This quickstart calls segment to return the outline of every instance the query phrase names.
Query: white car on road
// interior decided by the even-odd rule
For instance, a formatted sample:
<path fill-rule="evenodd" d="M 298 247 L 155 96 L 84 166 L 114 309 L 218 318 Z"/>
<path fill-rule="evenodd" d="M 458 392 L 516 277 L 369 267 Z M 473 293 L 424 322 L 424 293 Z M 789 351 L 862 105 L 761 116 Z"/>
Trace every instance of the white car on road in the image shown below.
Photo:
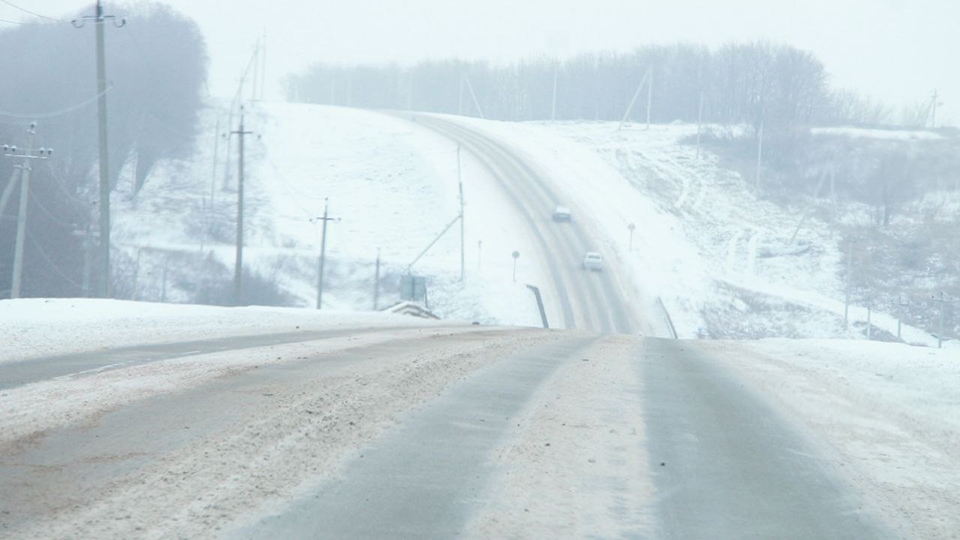
<path fill-rule="evenodd" d="M 571 220 L 571 213 L 570 209 L 564 206 L 557 206 L 553 213 L 553 220 L 558 222 Z"/>
<path fill-rule="evenodd" d="M 603 259 L 601 254 L 596 252 L 587 252 L 585 256 L 582 264 L 584 269 L 588 270 L 592 270 L 601 271 L 603 268 Z"/>

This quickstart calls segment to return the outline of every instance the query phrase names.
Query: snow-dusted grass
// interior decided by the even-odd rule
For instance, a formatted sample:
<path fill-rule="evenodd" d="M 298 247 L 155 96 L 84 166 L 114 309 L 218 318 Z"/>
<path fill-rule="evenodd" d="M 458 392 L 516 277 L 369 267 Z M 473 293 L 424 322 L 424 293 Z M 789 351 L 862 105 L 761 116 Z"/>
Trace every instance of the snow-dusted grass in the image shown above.
<path fill-rule="evenodd" d="M 847 138 L 856 138 L 886 140 L 939 140 L 943 139 L 942 135 L 928 130 L 914 130 L 896 129 L 890 130 L 862 128 L 846 126 L 840 126 L 838 127 L 824 127 L 811 129 L 811 132 L 816 135 L 820 135 L 841 136 Z"/>
<path fill-rule="evenodd" d="M 956 451 L 960 444 L 960 357 L 956 350 L 938 350 L 897 344 L 840 340 L 795 340 L 771 339 L 749 342 L 699 342 L 695 345 L 738 372 L 778 408 L 821 443 L 838 472 L 862 491 L 879 515 L 886 516 L 905 538 L 953 538 L 960 526 L 960 459 Z"/>

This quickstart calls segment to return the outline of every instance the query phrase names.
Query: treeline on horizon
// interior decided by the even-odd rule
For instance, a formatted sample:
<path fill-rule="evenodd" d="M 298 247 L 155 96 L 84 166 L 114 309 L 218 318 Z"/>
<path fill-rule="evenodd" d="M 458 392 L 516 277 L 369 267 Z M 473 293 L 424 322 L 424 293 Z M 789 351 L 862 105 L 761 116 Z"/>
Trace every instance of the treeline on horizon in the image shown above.
<path fill-rule="evenodd" d="M 319 64 L 284 80 L 284 87 L 289 101 L 380 109 L 401 109 L 480 116 L 471 94 L 471 87 L 485 118 L 511 121 L 550 120 L 620 120 L 649 69 L 652 73 L 651 120 L 659 123 L 676 121 L 697 122 L 703 97 L 703 121 L 723 124 L 748 123 L 757 127 L 762 123 L 772 128 L 802 125 L 879 125 L 892 122 L 892 109 L 848 90 L 832 88 L 825 66 L 813 53 L 790 46 L 761 42 L 730 44 L 714 49 L 696 45 L 645 46 L 629 53 L 590 53 L 562 61 L 541 57 L 499 67 L 483 61 L 442 60 L 421 62 L 413 66 L 381 65 L 344 66 Z M 646 120 L 647 87 L 642 88 L 630 117 L 634 121 Z M 921 125 L 925 117 L 917 111 L 905 115 L 904 123 Z M 554 85 L 556 80 L 556 103 L 554 112 Z"/>

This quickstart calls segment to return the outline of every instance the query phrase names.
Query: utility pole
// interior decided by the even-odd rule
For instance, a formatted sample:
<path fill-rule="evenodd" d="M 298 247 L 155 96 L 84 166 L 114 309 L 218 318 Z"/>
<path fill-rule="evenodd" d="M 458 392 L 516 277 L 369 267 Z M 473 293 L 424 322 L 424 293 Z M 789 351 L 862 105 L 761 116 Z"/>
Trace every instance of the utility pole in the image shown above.
<path fill-rule="evenodd" d="M 458 116 L 463 116 L 463 105 L 464 83 L 464 75 L 461 71 L 459 85 L 458 110 L 457 112 Z"/>
<path fill-rule="evenodd" d="M 555 121 L 556 119 L 557 96 L 558 78 L 558 74 L 559 62 L 555 64 L 553 80 L 552 104 L 551 115 L 551 121 Z"/>
<path fill-rule="evenodd" d="M 897 332 L 897 339 L 902 341 L 901 333 L 903 314 L 903 309 L 910 304 L 908 299 L 902 297 L 898 297 L 897 307 L 899 307 L 898 311 Z"/>
<path fill-rule="evenodd" d="M 87 225 L 84 234 L 84 240 L 83 244 L 84 254 L 84 261 L 82 281 L 82 297 L 86 298 L 90 296 L 90 291 L 91 269 L 92 265 L 91 260 L 92 255 L 91 252 L 91 235 L 92 233 L 90 225 Z"/>
<path fill-rule="evenodd" d="M 459 190 L 460 206 L 460 214 L 461 266 L 460 282 L 462 282 L 465 278 L 465 236 L 464 213 L 464 196 L 461 169 L 461 147 L 459 143 L 457 146 L 457 170 Z"/>
<path fill-rule="evenodd" d="M 261 101 L 265 99 L 266 76 L 267 54 L 267 35 L 266 30 L 264 27 L 261 49 L 261 54 L 260 85 L 260 99 Z"/>
<path fill-rule="evenodd" d="M 253 133 L 245 130 L 244 114 L 243 107 L 241 108 L 239 129 L 230 133 L 239 136 L 238 180 L 238 194 L 236 244 L 235 275 L 234 278 L 234 293 L 235 305 L 242 305 L 243 299 L 242 274 L 243 260 L 244 222 L 244 176 L 245 136 Z"/>
<path fill-rule="evenodd" d="M 321 250 L 318 265 L 317 310 L 322 309 L 322 299 L 323 283 L 325 264 L 325 252 L 327 221 L 339 221 L 339 218 L 331 218 L 328 214 L 328 198 L 325 199 L 324 213 L 322 217 L 314 219 L 322 221 Z M 378 253 L 378 262 L 379 260 L 379 251 Z M 379 269 L 379 261 L 378 266 Z"/>
<path fill-rule="evenodd" d="M 756 170 L 755 187 L 757 195 L 759 198 L 760 192 L 761 171 L 763 146 L 764 130 L 764 122 L 762 119 L 761 122 L 758 133 L 758 142 L 757 159 Z"/>
<path fill-rule="evenodd" d="M 167 290 L 168 268 L 165 260 L 162 273 L 162 279 L 161 300 L 162 304 L 167 302 Z"/>
<path fill-rule="evenodd" d="M 3 145 L 2 149 L 4 154 L 14 157 L 21 157 L 24 161 L 19 165 L 15 165 L 21 172 L 20 193 L 20 202 L 18 216 L 11 290 L 11 299 L 15 299 L 20 297 L 22 278 L 23 256 L 25 240 L 27 215 L 29 196 L 30 177 L 32 169 L 30 161 L 36 159 L 47 159 L 53 151 L 42 148 L 34 150 L 32 146 L 35 133 L 36 123 L 31 123 L 27 133 L 27 147 L 20 151 L 14 146 Z"/>
<path fill-rule="evenodd" d="M 934 129 L 936 128 L 936 120 L 937 108 L 941 103 L 938 102 L 938 92 L 935 88 L 932 93 L 931 114 L 931 128 Z"/>
<path fill-rule="evenodd" d="M 850 298 L 852 283 L 852 263 L 853 243 L 852 239 L 848 245 L 847 268 L 847 279 L 845 295 L 844 316 L 844 325 L 847 329 L 849 322 L 849 310 Z"/>
<path fill-rule="evenodd" d="M 464 72 L 463 77 L 465 82 L 468 90 L 469 91 L 477 111 L 481 119 L 485 119 L 485 116 L 483 112 L 479 102 L 473 88 L 468 76 Z"/>
<path fill-rule="evenodd" d="M 703 111 L 704 105 L 704 92 L 701 90 L 699 98 L 698 119 L 697 129 L 696 148 L 696 160 L 700 160 L 701 144 L 702 122 Z"/>
<path fill-rule="evenodd" d="M 622 129 L 631 113 L 636 101 L 638 98 L 644 86 L 649 80 L 651 76 L 651 68 L 648 68 L 629 104 L 618 127 L 618 131 Z"/>
<path fill-rule="evenodd" d="M 946 298 L 945 292 L 941 291 L 938 297 L 933 297 L 933 301 L 940 303 L 940 315 L 938 339 L 938 349 L 942 349 L 944 339 L 945 319 L 945 307 L 947 302 L 950 302 Z"/>
<path fill-rule="evenodd" d="M 99 140 L 99 184 L 100 226 L 99 242 L 100 246 L 100 268 L 101 276 L 99 286 L 100 298 L 110 297 L 110 195 L 111 189 L 109 176 L 107 122 L 107 102 L 106 98 L 107 84 L 105 65 L 105 54 L 104 23 L 110 19 L 118 29 L 126 24 L 126 18 L 117 20 L 115 16 L 103 14 L 102 0 L 97 0 L 95 14 L 71 21 L 75 28 L 83 28 L 85 21 L 91 20 L 95 23 L 97 67 L 98 108 L 99 126 L 98 132 Z"/>
<path fill-rule="evenodd" d="M 477 266 L 478 272 L 481 268 L 482 260 L 482 240 L 478 240 L 478 253 Z"/>
<path fill-rule="evenodd" d="M 872 340 L 872 303 L 868 301 L 867 312 L 867 339 L 868 341 Z"/>
<path fill-rule="evenodd" d="M 648 90 L 647 101 L 646 128 L 649 131 L 651 121 L 652 101 L 652 94 L 654 75 L 654 69 L 652 65 L 649 70 Z"/>
<path fill-rule="evenodd" d="M 376 261 L 375 272 L 374 295 L 374 311 L 379 311 L 379 299 L 380 277 L 380 273 L 381 255 L 380 250 L 378 247 Z"/>
<path fill-rule="evenodd" d="M 635 229 L 636 227 L 634 223 L 629 223 L 627 227 L 629 232 L 629 247 L 628 251 L 632 251 L 633 238 Z"/>
<path fill-rule="evenodd" d="M 260 61 L 262 56 L 260 48 L 261 43 L 259 38 L 256 42 L 254 52 L 252 59 L 252 67 L 253 69 L 250 99 L 251 102 L 256 102 L 258 98 L 260 81 L 259 70 Z"/>
<path fill-rule="evenodd" d="M 221 119 L 219 113 L 217 117 L 215 136 L 214 139 L 215 145 L 213 157 L 213 166 L 211 186 L 211 208 L 214 207 L 216 187 L 215 189 L 217 172 L 219 149 L 219 142 L 221 135 L 220 131 Z"/>
<path fill-rule="evenodd" d="M 512 257 L 514 262 L 513 267 L 513 281 L 516 282 L 516 276 L 517 262 L 520 256 L 520 255 L 519 251 L 513 251 L 512 253 Z"/>

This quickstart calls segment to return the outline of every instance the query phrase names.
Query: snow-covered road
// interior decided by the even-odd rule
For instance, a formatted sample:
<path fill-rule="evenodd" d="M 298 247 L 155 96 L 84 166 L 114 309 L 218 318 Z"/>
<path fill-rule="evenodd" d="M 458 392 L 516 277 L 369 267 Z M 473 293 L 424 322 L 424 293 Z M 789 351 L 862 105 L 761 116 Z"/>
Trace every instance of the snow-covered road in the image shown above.
<path fill-rule="evenodd" d="M 236 335 L 244 344 L 236 350 L 202 349 L 189 356 L 169 355 L 178 327 L 148 348 L 156 356 L 147 361 L 32 382 L 0 391 L 0 536 L 74 538 L 315 536 L 320 529 L 355 537 L 634 537 L 860 537 L 949 538 L 956 529 L 957 462 L 949 453 L 959 429 L 951 415 L 960 402 L 952 384 L 958 369 L 947 352 L 876 343 L 867 351 L 856 343 L 836 341 L 697 342 L 563 331 L 456 326 L 396 326 L 393 318 L 352 332 L 329 316 L 329 334 L 304 334 L 304 341 L 276 342 L 274 334 Z M 236 318 L 233 310 L 183 307 L 183 317 Z M 112 313 L 138 309 L 137 304 L 119 303 Z M 61 343 L 60 359 L 69 357 L 69 343 Z M 38 357 L 5 365 L 46 362 Z M 103 355 L 137 348 L 126 344 Z M 209 323 L 208 332 L 227 331 Z"/>
<path fill-rule="evenodd" d="M 536 257 L 544 262 L 552 282 L 545 299 L 559 305 L 563 327 L 587 329 L 599 332 L 642 332 L 647 335 L 669 336 L 666 322 L 658 311 L 655 299 L 636 294 L 622 275 L 622 264 L 606 246 L 603 235 L 597 230 L 597 218 L 580 209 L 578 202 L 557 191 L 550 178 L 540 171 L 537 163 L 518 155 L 507 145 L 477 127 L 443 116 L 417 114 L 410 119 L 456 141 L 481 162 L 512 203 L 517 214 L 523 216 L 526 227 L 538 244 Z M 606 260 L 603 273 L 588 272 L 581 268 L 582 259 L 588 250 L 603 253 Z M 550 219 L 557 204 L 574 209 L 574 220 L 557 224 Z M 553 326 L 562 326 L 555 321 Z"/>

